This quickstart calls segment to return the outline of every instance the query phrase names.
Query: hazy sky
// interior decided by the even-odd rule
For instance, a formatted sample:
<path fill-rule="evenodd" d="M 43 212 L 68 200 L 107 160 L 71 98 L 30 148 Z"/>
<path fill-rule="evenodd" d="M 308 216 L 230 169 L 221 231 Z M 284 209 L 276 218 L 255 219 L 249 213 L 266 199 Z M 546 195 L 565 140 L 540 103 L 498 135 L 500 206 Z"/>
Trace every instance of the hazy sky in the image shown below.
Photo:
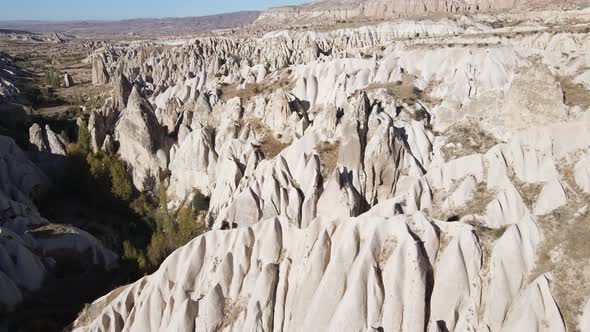
<path fill-rule="evenodd" d="M 268 7 L 310 2 L 301 0 L 219 0 L 215 1 L 209 0 L 0 0 L 0 20 L 81 20 L 104 19 L 144 18 L 163 17 L 197 16 L 245 10 L 262 10 Z"/>

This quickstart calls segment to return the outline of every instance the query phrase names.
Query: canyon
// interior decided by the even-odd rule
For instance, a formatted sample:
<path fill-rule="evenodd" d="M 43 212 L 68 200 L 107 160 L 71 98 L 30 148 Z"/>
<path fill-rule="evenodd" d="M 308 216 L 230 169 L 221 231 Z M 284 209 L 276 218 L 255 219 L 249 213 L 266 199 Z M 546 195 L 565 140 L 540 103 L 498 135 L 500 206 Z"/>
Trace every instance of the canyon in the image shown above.
<path fill-rule="evenodd" d="M 79 128 L 87 129 L 88 155 L 121 162 L 130 181 L 129 196 L 160 198 L 160 208 L 180 225 L 181 212 L 203 196 L 208 202 L 196 219 L 205 229 L 166 257 L 153 270 L 96 291 L 102 294 L 82 307 L 65 330 L 88 331 L 590 331 L 590 111 L 590 9 L 580 2 L 323 0 L 305 5 L 271 8 L 234 31 L 216 31 L 198 35 L 99 40 L 41 38 L 32 45 L 62 45 L 80 57 L 60 68 L 61 93 L 93 93 L 67 122 L 81 136 Z M 0 110 L 3 114 L 0 142 L 0 309 L 8 317 L 43 289 L 45 282 L 61 274 L 60 266 L 74 264 L 84 271 L 117 271 L 124 259 L 119 238 L 104 230 L 114 225 L 65 224 L 47 215 L 47 193 L 69 175 L 63 165 L 74 156 L 74 135 L 61 134 L 40 107 L 23 105 L 21 80 L 30 74 L 12 54 L 0 53 Z"/>

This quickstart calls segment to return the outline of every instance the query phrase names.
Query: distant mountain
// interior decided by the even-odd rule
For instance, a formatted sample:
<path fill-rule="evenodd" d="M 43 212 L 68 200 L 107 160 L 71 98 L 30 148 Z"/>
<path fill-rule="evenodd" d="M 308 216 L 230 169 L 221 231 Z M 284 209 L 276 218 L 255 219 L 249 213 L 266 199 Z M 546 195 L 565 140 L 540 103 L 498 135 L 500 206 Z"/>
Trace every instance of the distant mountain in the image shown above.
<path fill-rule="evenodd" d="M 389 19 L 393 18 L 426 15 L 442 13 L 473 12 L 482 12 L 498 10 L 511 10 L 515 9 L 526 10 L 537 8 L 557 8 L 561 9 L 588 5 L 588 0 L 457 0 L 453 1 L 443 0 L 322 0 L 295 6 L 287 6 L 271 8 L 260 15 L 255 23 L 272 25 L 283 24 L 303 24 L 328 22 L 359 19 Z"/>
<path fill-rule="evenodd" d="M 24 30 L 36 33 L 62 33 L 82 37 L 114 36 L 131 34 L 142 35 L 172 35 L 198 33 L 221 29 L 237 28 L 252 23 L 261 13 L 257 11 L 242 11 L 240 12 L 194 17 L 168 18 L 147 18 L 110 21 L 65 21 L 61 22 L 43 21 L 0 21 L 0 29 L 15 30 Z"/>

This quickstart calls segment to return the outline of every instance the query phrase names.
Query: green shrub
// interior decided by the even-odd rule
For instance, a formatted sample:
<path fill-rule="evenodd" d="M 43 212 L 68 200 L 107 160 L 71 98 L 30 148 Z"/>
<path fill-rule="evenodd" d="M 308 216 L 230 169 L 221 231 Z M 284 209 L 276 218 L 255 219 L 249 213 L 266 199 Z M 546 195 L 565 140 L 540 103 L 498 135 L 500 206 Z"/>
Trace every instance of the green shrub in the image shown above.
<path fill-rule="evenodd" d="M 79 129 L 79 138 L 77 144 L 71 144 L 67 147 L 68 161 L 66 166 L 68 175 L 65 179 L 64 186 L 84 197 L 97 206 L 117 207 L 128 211 L 130 207 L 128 203 L 132 198 L 133 190 L 131 179 L 124 162 L 115 156 L 111 157 L 101 152 L 94 154 L 89 149 L 89 135 L 86 126 L 82 125 Z"/>
<path fill-rule="evenodd" d="M 61 74 L 58 72 L 54 70 L 45 70 L 43 78 L 42 83 L 46 86 L 53 88 L 59 88 L 61 85 Z"/>
<path fill-rule="evenodd" d="M 167 214 L 167 208 L 168 201 L 167 194 L 167 190 L 163 183 L 160 183 L 159 188 L 159 204 L 160 208 L 164 210 Z"/>
<path fill-rule="evenodd" d="M 158 210 L 156 219 L 157 229 L 152 236 L 146 251 L 146 257 L 148 265 L 147 272 L 152 272 L 156 270 L 166 258 L 176 250 L 189 242 L 196 237 L 207 231 L 207 228 L 202 218 L 195 217 L 194 211 L 190 208 L 182 208 L 177 211 L 175 219 L 169 214 L 162 207 Z"/>
<path fill-rule="evenodd" d="M 494 235 L 496 239 L 498 239 L 502 237 L 507 229 L 507 227 L 502 227 L 495 230 L 494 231 Z"/>
<path fill-rule="evenodd" d="M 129 262 L 137 264 L 137 268 L 141 271 L 146 272 L 148 267 L 146 259 L 144 253 L 139 250 L 135 247 L 127 240 L 123 244 L 123 259 Z"/>
<path fill-rule="evenodd" d="M 165 233 L 156 232 L 152 237 L 149 245 L 147 249 L 147 256 L 148 262 L 152 268 L 152 270 L 156 270 L 157 268 L 164 260 L 169 254 L 173 252 L 170 240 L 170 236 Z"/>
<path fill-rule="evenodd" d="M 137 198 L 133 199 L 133 189 L 130 177 L 124 162 L 116 157 L 110 157 L 102 152 L 95 154 L 89 150 L 89 137 L 87 129 L 83 124 L 80 128 L 78 144 L 69 144 L 68 148 L 69 162 L 68 179 L 72 179 L 69 184 L 76 193 L 86 198 L 98 207 L 113 207 L 129 212 L 134 224 L 137 219 L 148 228 L 148 232 L 145 237 L 123 236 L 122 257 L 124 268 L 128 270 L 130 275 L 151 273 L 158 269 L 162 262 L 173 252 L 207 230 L 202 213 L 208 210 L 209 204 L 209 198 L 196 190 L 193 199 L 188 206 L 175 211 L 169 211 L 167 207 L 168 199 L 165 186 L 161 183 L 159 187 L 159 196 L 152 198 L 141 193 Z M 121 224 L 121 229 L 134 229 Z"/>
<path fill-rule="evenodd" d="M 132 184 L 124 162 L 116 157 L 114 158 L 110 158 L 110 167 L 109 167 L 111 183 L 111 191 L 114 196 L 123 201 L 129 201 L 132 196 Z"/>
<path fill-rule="evenodd" d="M 193 209 L 188 208 L 181 208 L 177 215 L 178 230 L 177 228 L 177 245 L 180 247 L 191 241 L 191 240 L 207 231 L 207 228 L 203 220 L 197 217 L 195 220 Z"/>
<path fill-rule="evenodd" d="M 90 151 L 90 146 L 91 138 L 90 133 L 87 126 L 85 122 L 82 121 L 82 125 L 79 126 L 78 135 L 78 139 L 77 148 L 85 155 L 89 153 Z"/>
<path fill-rule="evenodd" d="M 430 121 L 430 117 L 429 113 L 423 108 L 421 107 L 413 113 L 411 117 L 415 120 L 418 121 L 425 121 L 428 123 L 429 119 Z"/>
<path fill-rule="evenodd" d="M 30 68 L 34 65 L 33 64 L 31 60 L 31 56 L 28 54 L 19 54 L 15 56 L 14 61 L 15 59 L 14 64 L 19 67 L 24 68 Z"/>
<path fill-rule="evenodd" d="M 197 213 L 204 211 L 208 211 L 210 203 L 210 198 L 201 193 L 200 191 L 195 189 L 194 194 L 192 201 L 192 209 Z"/>
<path fill-rule="evenodd" d="M 130 207 L 133 212 L 139 216 L 149 217 L 154 218 L 155 214 L 155 209 L 154 204 L 152 204 L 144 194 L 141 194 L 140 196 L 131 202 Z"/>

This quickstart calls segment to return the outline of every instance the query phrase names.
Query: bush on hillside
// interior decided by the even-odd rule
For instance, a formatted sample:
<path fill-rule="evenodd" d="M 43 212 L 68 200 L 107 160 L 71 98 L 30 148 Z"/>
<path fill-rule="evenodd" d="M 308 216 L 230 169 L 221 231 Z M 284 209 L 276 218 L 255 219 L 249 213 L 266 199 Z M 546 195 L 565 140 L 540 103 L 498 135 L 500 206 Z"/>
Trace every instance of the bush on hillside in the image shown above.
<path fill-rule="evenodd" d="M 194 195 L 192 201 L 192 208 L 196 213 L 208 211 L 210 202 L 210 198 L 201 193 L 199 190 L 195 190 Z"/>

